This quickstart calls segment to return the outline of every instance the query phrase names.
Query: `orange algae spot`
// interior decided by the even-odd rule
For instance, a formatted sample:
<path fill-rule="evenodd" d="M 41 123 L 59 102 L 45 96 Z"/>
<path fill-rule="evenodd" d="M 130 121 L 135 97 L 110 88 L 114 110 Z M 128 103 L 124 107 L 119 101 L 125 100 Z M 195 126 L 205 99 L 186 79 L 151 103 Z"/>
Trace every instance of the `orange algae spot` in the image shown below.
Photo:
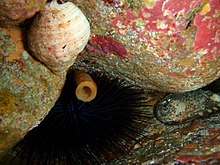
<path fill-rule="evenodd" d="M 65 28 L 67 25 L 68 27 L 71 21 L 69 19 L 67 22 L 61 23 L 57 26 L 60 28 Z"/>
<path fill-rule="evenodd" d="M 205 5 L 204 5 L 199 13 L 202 15 L 206 15 L 211 9 L 211 7 L 209 3 Z"/>
<path fill-rule="evenodd" d="M 187 144 L 184 148 L 180 150 L 180 153 L 183 153 L 188 152 L 196 148 L 197 148 L 197 144 L 191 143 L 192 144 Z"/>
<path fill-rule="evenodd" d="M 10 36 L 11 42 L 14 42 L 16 46 L 14 51 L 11 52 L 7 58 L 7 62 L 8 61 L 20 60 L 21 58 L 22 53 L 24 49 L 23 43 L 24 39 L 24 35 L 22 30 L 15 28 L 2 28 L 2 29 L 5 33 L 6 34 Z"/>
<path fill-rule="evenodd" d="M 16 100 L 13 94 L 5 90 L 0 90 L 0 115 L 5 114 L 13 113 L 11 111 L 12 109 L 16 109 L 11 107 L 15 106 L 16 102 Z"/>
<path fill-rule="evenodd" d="M 154 145 L 155 143 L 155 146 L 162 144 L 164 141 L 165 140 L 160 140 L 162 139 L 155 141 Z"/>
<path fill-rule="evenodd" d="M 194 131 L 199 127 L 199 123 L 198 120 L 194 120 L 196 121 L 193 121 L 191 125 L 178 129 L 178 132 L 183 135 L 185 135 L 189 132 L 193 132 Z"/>

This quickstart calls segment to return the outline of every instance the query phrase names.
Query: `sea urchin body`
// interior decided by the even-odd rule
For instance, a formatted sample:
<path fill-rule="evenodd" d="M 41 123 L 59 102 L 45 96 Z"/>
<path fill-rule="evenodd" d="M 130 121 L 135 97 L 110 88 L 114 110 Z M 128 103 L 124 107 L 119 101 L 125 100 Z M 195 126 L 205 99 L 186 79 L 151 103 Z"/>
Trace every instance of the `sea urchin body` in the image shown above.
<path fill-rule="evenodd" d="M 89 102 L 83 102 L 77 99 L 75 95 L 76 84 L 74 84 L 73 75 L 67 77 L 67 80 L 62 93 L 55 105 L 42 122 L 28 133 L 24 138 L 16 147 L 18 151 L 16 158 L 24 160 L 25 164 L 68 164 L 99 164 L 107 161 L 129 151 L 129 150 L 136 142 L 137 137 L 141 136 L 148 123 L 147 121 L 151 115 L 146 109 L 146 99 L 144 93 L 139 89 L 126 85 L 117 79 L 110 80 L 103 75 L 93 77 L 96 82 L 98 89 L 96 98 Z"/>

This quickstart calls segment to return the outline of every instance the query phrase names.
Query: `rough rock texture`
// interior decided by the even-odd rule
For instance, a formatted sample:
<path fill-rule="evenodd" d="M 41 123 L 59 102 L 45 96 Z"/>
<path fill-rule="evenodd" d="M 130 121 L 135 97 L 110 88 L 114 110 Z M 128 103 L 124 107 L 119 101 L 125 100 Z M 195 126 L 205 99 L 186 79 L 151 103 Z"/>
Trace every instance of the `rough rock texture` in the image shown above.
<path fill-rule="evenodd" d="M 74 64 L 73 69 L 78 68 L 87 71 L 96 70 L 100 72 L 104 72 L 125 79 L 131 83 L 142 87 L 145 89 L 169 92 L 179 92 L 192 90 L 203 86 L 220 77 L 220 42 L 219 38 L 220 20 L 220 2 L 217 0 L 185 0 L 181 1 L 173 0 L 142 0 L 138 1 L 122 0 L 89 0 L 87 1 L 71 0 L 78 5 L 88 18 L 91 24 L 92 35 L 86 50 L 78 57 L 78 61 Z M 150 164 L 187 164 L 191 163 L 198 164 L 220 164 L 220 114 L 219 112 L 204 116 L 193 113 L 194 108 L 191 109 L 191 117 L 195 119 L 188 123 L 184 123 L 167 125 L 162 123 L 155 118 L 151 120 L 152 124 L 146 129 L 146 135 L 141 139 L 141 143 L 136 145 L 132 151 L 125 156 L 113 161 L 107 164 L 140 164 L 145 165 Z M 187 116 L 186 111 L 182 114 L 176 117 L 176 120 L 182 120 L 183 115 Z M 203 103 L 201 110 L 208 110 Z M 218 89 L 220 84 L 218 79 Z"/>
<path fill-rule="evenodd" d="M 17 25 L 26 19 L 31 17 L 37 12 L 41 9 L 47 0 L 7 0 L 1 0 L 0 3 L 0 25 L 8 27 Z"/>
<path fill-rule="evenodd" d="M 58 98 L 64 82 L 64 78 L 56 76 L 43 65 L 31 57 L 25 49 L 23 44 L 24 38 L 23 32 L 19 29 L 6 29 L 0 28 L 0 97 L 0 157 L 26 134 L 28 130 L 37 124 L 41 121 L 54 104 L 57 99 Z"/>
<path fill-rule="evenodd" d="M 219 113 L 206 118 L 201 118 L 192 122 L 187 124 L 173 125 L 164 125 L 155 119 L 156 120 L 152 120 L 152 124 L 146 129 L 146 135 L 140 140 L 140 144 L 137 144 L 132 151 L 125 156 L 113 161 L 107 164 L 135 164 L 148 165 L 151 163 L 158 165 L 164 164 L 169 165 L 173 164 L 180 165 L 189 165 L 189 163 L 193 164 L 216 165 L 220 163 L 220 131 L 219 127 L 220 123 L 220 115 Z"/>
<path fill-rule="evenodd" d="M 91 24 L 92 33 L 90 42 L 87 46 L 87 51 L 83 57 L 82 61 L 90 61 L 89 66 L 93 65 L 95 69 L 99 65 L 103 69 L 125 77 L 132 82 L 132 81 L 146 89 L 168 92 L 179 92 L 193 90 L 203 86 L 220 77 L 220 2 L 217 0 L 182 0 L 181 2 L 177 0 L 142 0 L 138 1 L 118 0 L 91 0 L 87 1 L 71 0 L 78 5 L 88 18 Z"/>
<path fill-rule="evenodd" d="M 178 92 L 190 90 L 203 86 L 208 83 L 219 77 L 220 65 L 219 49 L 220 47 L 219 35 L 220 17 L 220 0 L 141 0 L 137 1 L 129 0 L 71 0 L 78 5 L 88 18 L 91 24 L 92 35 L 86 50 L 80 55 L 77 62 L 72 68 L 75 69 L 104 71 L 109 74 L 126 79 L 130 84 L 134 84 L 142 87 L 146 89 L 169 92 Z M 27 130 L 36 124 L 41 117 L 44 117 L 56 99 L 63 82 L 57 77 L 50 73 L 44 66 L 37 62 L 22 49 L 16 41 L 11 41 L 10 35 L 6 35 L 5 29 L 0 31 L 1 76 L 0 91 L 1 101 L 0 118 L 0 155 L 9 148 L 25 134 Z M 160 164 L 171 164 L 177 161 L 199 164 L 220 164 L 220 113 L 216 112 L 207 116 L 196 116 L 195 120 L 185 123 L 167 125 L 162 123 L 155 118 L 153 118 L 150 125 L 146 129 L 146 134 L 140 139 L 140 144 L 137 144 L 132 151 L 125 156 L 111 162 L 107 164 L 141 164 L 145 165 L 154 162 Z M 181 117 L 187 114 L 183 114 L 176 117 L 175 121 L 179 121 L 179 116 L 184 121 Z M 152 100 L 152 105 L 156 103 L 159 98 Z M 153 111 L 153 105 L 150 109 Z M 10 143 L 7 139 L 11 139 Z"/>

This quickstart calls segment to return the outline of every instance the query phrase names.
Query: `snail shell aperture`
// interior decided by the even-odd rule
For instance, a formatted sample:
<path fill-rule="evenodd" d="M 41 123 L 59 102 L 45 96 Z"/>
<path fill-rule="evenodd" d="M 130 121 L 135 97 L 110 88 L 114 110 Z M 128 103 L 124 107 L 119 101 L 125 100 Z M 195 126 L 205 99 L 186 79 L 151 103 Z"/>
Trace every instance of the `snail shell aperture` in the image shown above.
<path fill-rule="evenodd" d="M 85 16 L 78 7 L 76 7 L 72 2 L 67 2 L 62 4 L 58 4 L 56 0 L 46 4 L 41 12 L 37 15 L 30 28 L 28 35 L 28 44 L 34 56 L 44 63 L 49 69 L 55 73 L 59 73 L 65 71 L 74 63 L 77 56 L 84 48 L 87 43 L 89 39 L 90 33 L 90 26 L 88 21 Z"/>

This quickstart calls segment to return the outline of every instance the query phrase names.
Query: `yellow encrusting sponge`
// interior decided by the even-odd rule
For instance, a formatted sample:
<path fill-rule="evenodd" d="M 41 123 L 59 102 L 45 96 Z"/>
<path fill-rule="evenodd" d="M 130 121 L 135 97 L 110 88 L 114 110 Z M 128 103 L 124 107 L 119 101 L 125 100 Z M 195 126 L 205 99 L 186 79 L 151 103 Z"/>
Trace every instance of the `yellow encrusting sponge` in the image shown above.
<path fill-rule="evenodd" d="M 76 71 L 74 74 L 74 79 L 77 85 L 76 91 L 75 94 L 76 92 L 76 97 L 80 100 L 85 102 L 89 102 L 93 100 L 96 96 L 97 92 L 97 86 L 95 82 L 93 80 L 90 75 L 82 71 Z"/>

